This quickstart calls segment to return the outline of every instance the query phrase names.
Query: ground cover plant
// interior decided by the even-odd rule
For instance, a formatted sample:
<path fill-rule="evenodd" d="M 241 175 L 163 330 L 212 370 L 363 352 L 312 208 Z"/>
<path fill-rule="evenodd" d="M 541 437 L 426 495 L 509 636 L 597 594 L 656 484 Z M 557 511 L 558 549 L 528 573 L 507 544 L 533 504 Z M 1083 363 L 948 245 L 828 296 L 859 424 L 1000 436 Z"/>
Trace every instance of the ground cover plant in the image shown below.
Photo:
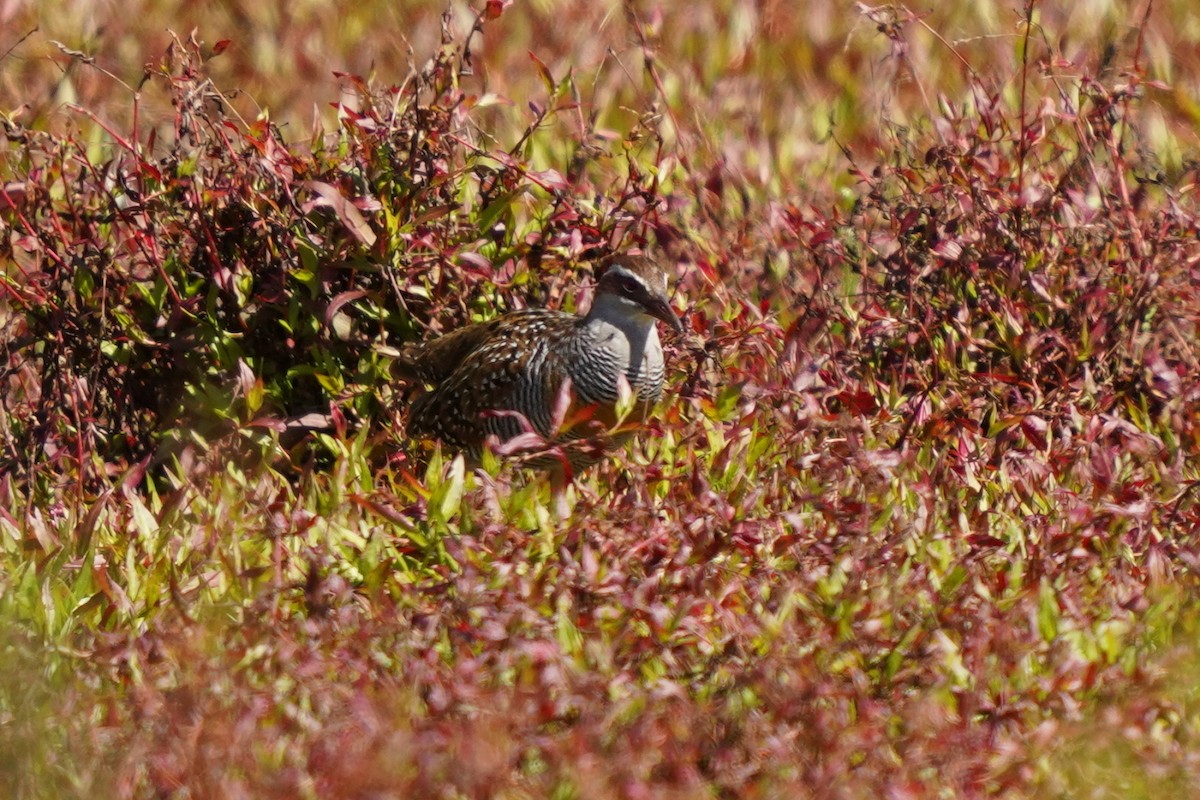
<path fill-rule="evenodd" d="M 318 9 L 229 4 L 231 20 L 160 2 L 140 15 L 96 15 L 65 2 L 43 17 L 6 7 L 4 144 L 0 146 L 3 384 L 0 400 L 0 779 L 15 797 L 1186 797 L 1199 791 L 1197 635 L 1200 245 L 1195 189 L 1200 68 L 1188 4 L 948 10 L 921 16 L 899 6 L 791 13 L 787 4 L 708 3 L 681 11 L 637 4 L 407 6 L 364 4 L 330 32 Z M 404 391 L 389 378 L 389 348 L 524 304 L 585 305 L 590 257 L 641 245 L 676 267 L 687 334 L 668 340 L 672 373 L 658 419 L 629 447 L 575 481 L 561 518 L 546 479 L 490 459 L 480 471 L 403 439 Z"/>

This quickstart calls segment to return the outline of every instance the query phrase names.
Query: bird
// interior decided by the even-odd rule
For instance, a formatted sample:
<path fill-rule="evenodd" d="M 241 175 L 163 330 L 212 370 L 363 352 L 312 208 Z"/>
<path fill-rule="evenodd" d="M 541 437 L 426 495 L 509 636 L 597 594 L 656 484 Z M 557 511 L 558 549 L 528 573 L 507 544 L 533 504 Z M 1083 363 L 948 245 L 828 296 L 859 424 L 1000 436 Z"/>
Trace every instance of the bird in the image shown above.
<path fill-rule="evenodd" d="M 680 334 L 684 326 L 669 302 L 667 273 L 659 263 L 646 255 L 621 253 L 602 261 L 592 306 L 584 316 L 546 308 L 519 309 L 486 322 L 469 325 L 402 350 L 393 367 L 400 378 L 429 388 L 410 404 L 407 426 L 408 439 L 435 440 L 477 462 L 490 437 L 504 444 L 525 434 L 550 445 L 585 438 L 598 428 L 610 430 L 620 421 L 622 430 L 610 438 L 614 444 L 624 440 L 633 426 L 644 421 L 661 397 L 665 378 L 665 359 L 656 324 L 661 321 Z M 597 461 L 605 447 L 559 450 L 559 455 L 535 460 L 530 465 L 575 473 Z M 633 402 L 626 419 L 619 419 L 622 396 Z"/>

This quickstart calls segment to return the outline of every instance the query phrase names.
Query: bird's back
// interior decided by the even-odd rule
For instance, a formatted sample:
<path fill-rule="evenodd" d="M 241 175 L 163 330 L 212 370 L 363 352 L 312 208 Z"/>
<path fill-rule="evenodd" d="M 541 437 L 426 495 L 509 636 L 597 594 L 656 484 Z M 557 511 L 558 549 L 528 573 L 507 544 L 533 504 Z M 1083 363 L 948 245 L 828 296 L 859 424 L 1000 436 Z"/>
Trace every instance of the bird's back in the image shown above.
<path fill-rule="evenodd" d="M 528 309 L 507 314 L 489 322 L 469 326 L 413 348 L 401 357 L 401 371 L 435 387 L 415 400 L 410 411 L 408 431 L 411 438 L 436 438 L 454 447 L 477 453 L 490 433 L 504 441 L 525 431 L 525 423 L 509 411 L 519 413 L 536 432 L 549 437 L 552 425 L 550 410 L 566 373 L 561 345 L 578 334 L 580 319 L 572 314 L 548 309 Z"/>

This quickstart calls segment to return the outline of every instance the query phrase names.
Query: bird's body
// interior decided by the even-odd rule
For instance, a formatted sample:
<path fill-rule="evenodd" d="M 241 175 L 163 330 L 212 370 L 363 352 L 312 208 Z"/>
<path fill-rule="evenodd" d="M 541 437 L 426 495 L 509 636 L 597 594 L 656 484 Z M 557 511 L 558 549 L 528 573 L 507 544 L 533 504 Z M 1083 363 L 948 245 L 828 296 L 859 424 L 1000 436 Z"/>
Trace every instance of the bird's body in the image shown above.
<path fill-rule="evenodd" d="M 585 436 L 584 425 L 565 431 L 555 429 L 561 420 L 595 420 L 606 428 L 616 424 L 623 380 L 633 393 L 632 421 L 643 420 L 661 396 L 664 380 L 664 357 L 655 322 L 662 319 L 680 331 L 681 324 L 667 302 L 665 272 L 648 258 L 624 256 L 614 260 L 602 274 L 591 310 L 584 317 L 549 309 L 528 309 L 507 314 L 487 322 L 468 326 L 405 350 L 398 363 L 402 377 L 433 386 L 412 403 L 407 430 L 411 438 L 435 439 L 477 457 L 489 434 L 503 442 L 531 430 L 547 441 Z M 569 405 L 564 409 L 559 401 L 565 388 Z"/>

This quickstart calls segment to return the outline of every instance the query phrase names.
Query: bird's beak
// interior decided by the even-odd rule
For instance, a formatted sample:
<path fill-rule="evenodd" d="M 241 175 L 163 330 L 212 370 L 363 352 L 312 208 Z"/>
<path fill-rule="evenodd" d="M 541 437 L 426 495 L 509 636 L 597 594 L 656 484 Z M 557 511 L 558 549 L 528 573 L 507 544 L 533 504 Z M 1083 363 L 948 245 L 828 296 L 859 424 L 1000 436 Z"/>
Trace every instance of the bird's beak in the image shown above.
<path fill-rule="evenodd" d="M 668 324 L 678 333 L 683 333 L 684 327 L 679 317 L 671 307 L 668 301 L 665 297 L 657 297 L 651 305 L 649 309 L 652 316 Z"/>

